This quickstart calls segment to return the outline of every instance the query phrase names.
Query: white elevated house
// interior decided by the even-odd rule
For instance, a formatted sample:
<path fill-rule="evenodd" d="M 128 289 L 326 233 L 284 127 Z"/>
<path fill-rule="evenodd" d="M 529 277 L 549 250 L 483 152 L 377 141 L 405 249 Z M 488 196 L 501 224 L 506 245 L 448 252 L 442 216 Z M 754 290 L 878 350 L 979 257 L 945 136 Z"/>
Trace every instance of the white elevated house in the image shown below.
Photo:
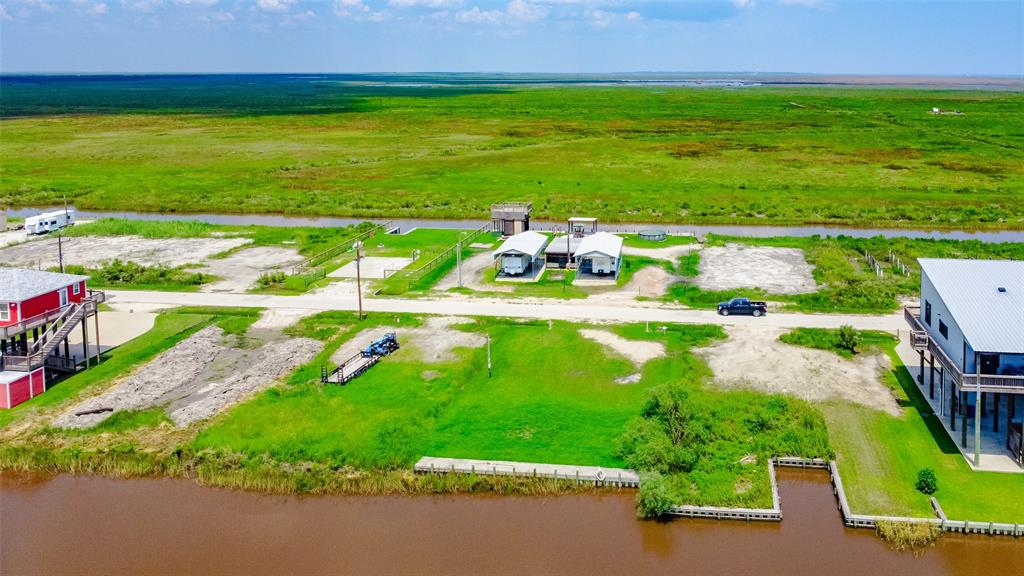
<path fill-rule="evenodd" d="M 991 260 L 921 259 L 921 302 L 919 307 L 907 307 L 905 317 L 911 328 L 911 344 L 920 356 L 919 384 L 924 387 L 926 356 L 928 367 L 928 394 L 940 417 L 948 416 L 948 430 L 956 432 L 958 415 L 960 422 L 960 444 L 966 455 L 973 448 L 975 465 L 980 467 L 984 424 L 986 438 L 994 434 L 1018 464 L 1023 465 L 1021 419 L 1024 414 L 1024 261 Z M 973 419 L 973 447 L 968 444 L 968 419 Z M 939 396 L 936 401 L 936 383 Z"/>
<path fill-rule="evenodd" d="M 526 231 L 512 236 L 505 240 L 493 254 L 494 260 L 498 263 L 500 275 L 512 276 L 534 275 L 544 267 L 544 248 L 548 245 L 549 238 L 543 234 L 532 231 Z"/>
<path fill-rule="evenodd" d="M 623 240 L 620 236 L 605 232 L 598 232 L 582 238 L 574 254 L 578 275 L 612 276 L 617 278 L 621 263 Z"/>

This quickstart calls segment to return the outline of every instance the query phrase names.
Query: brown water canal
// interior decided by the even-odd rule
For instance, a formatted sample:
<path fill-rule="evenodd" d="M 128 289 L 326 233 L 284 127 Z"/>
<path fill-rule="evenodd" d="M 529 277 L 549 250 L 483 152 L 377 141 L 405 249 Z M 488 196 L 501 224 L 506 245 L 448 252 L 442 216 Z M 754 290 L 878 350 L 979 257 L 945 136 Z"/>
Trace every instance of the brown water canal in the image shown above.
<path fill-rule="evenodd" d="M 1024 574 L 1024 541 L 995 537 L 947 535 L 934 547 L 919 555 L 892 552 L 869 531 L 844 529 L 836 512 L 827 476 L 819 471 L 780 470 L 779 477 L 785 520 L 779 524 L 679 520 L 663 523 L 635 520 L 632 493 L 544 498 L 471 496 L 419 497 L 278 497 L 206 488 L 181 480 L 122 480 L 64 475 L 46 480 L 7 475 L 0 480 L 0 572 L 6 576 L 80 574 L 418 574 L 525 574 L 592 575 L 599 574 L 861 575 Z"/>

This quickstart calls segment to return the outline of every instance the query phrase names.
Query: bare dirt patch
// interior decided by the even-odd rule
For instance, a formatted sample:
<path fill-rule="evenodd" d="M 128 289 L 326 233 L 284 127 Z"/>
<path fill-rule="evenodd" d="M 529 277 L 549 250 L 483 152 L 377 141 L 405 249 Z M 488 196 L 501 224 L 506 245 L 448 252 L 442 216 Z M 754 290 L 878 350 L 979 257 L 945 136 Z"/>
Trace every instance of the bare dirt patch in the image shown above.
<path fill-rule="evenodd" d="M 472 290 L 496 292 L 514 292 L 514 287 L 484 282 L 484 272 L 494 265 L 493 253 L 485 250 L 462 261 L 462 274 L 463 286 Z M 458 270 L 454 269 L 433 286 L 435 290 L 447 290 L 458 286 Z"/>
<path fill-rule="evenodd" d="M 224 258 L 205 260 L 202 270 L 218 277 L 218 281 L 202 286 L 202 292 L 243 292 L 252 287 L 264 272 L 289 268 L 301 262 L 304 258 L 293 248 L 285 248 L 261 246 L 244 249 L 231 254 Z"/>
<path fill-rule="evenodd" d="M 232 372 L 225 378 L 211 382 L 171 405 L 170 418 L 180 427 L 211 417 L 227 407 L 248 398 L 257 392 L 264 389 L 299 366 L 311 360 L 322 349 L 322 342 L 306 338 L 294 338 L 275 342 L 261 347 L 244 358 L 244 363 L 236 363 Z"/>
<path fill-rule="evenodd" d="M 730 244 L 724 247 L 708 247 L 703 249 L 696 284 L 704 290 L 728 290 L 738 288 L 760 288 L 771 294 L 797 294 L 813 292 L 818 289 L 812 274 L 813 267 L 807 263 L 802 250 L 791 248 L 761 247 Z"/>
<path fill-rule="evenodd" d="M 430 317 L 421 327 L 383 326 L 364 330 L 342 345 L 332 356 L 332 361 L 338 365 L 358 353 L 373 341 L 390 332 L 395 332 L 402 349 L 413 349 L 420 359 L 426 362 L 434 363 L 450 361 L 455 359 L 453 351 L 457 348 L 480 348 L 486 343 L 485 337 L 480 334 L 456 329 L 453 326 L 472 322 L 467 319 L 451 317 Z"/>
<path fill-rule="evenodd" d="M 639 382 L 642 376 L 640 372 L 644 364 L 651 360 L 665 356 L 665 349 L 662 343 L 637 340 L 629 340 L 609 331 L 596 329 L 580 329 L 579 334 L 584 337 L 600 344 L 614 354 L 624 357 L 634 364 L 638 372 L 618 379 L 615 382 L 622 384 L 630 384 Z"/>
<path fill-rule="evenodd" d="M 82 401 L 54 420 L 54 426 L 66 428 L 86 428 L 94 426 L 116 412 L 124 410 L 137 410 L 163 404 L 185 395 L 194 384 L 199 374 L 209 366 L 223 349 L 223 331 L 215 326 L 209 326 L 199 331 L 138 369 L 114 387 L 99 395 Z M 108 411 L 89 414 L 75 415 L 78 413 L 108 408 Z"/>
<path fill-rule="evenodd" d="M 891 366 L 887 357 L 877 354 L 847 360 L 831 352 L 786 344 L 778 340 L 784 329 L 743 327 L 725 327 L 729 337 L 725 341 L 694 351 L 707 361 L 714 375 L 714 385 L 724 388 L 746 388 L 768 393 L 783 393 L 814 402 L 837 400 L 853 402 L 895 415 L 900 415 L 899 406 L 891 391 L 881 380 L 881 374 Z"/>
<path fill-rule="evenodd" d="M 290 326 L 303 318 L 317 313 L 317 310 L 282 308 L 278 309 L 274 308 L 268 308 L 263 310 L 258 320 L 251 325 L 250 330 L 254 331 L 269 330 L 281 330 Z"/>
<path fill-rule="evenodd" d="M 84 236 L 63 239 L 63 251 L 65 263 L 94 268 L 114 259 L 130 261 L 149 266 L 160 265 L 173 267 L 201 262 L 217 254 L 242 246 L 251 240 L 244 238 L 194 238 L 150 239 L 137 236 L 115 236 L 105 237 Z M 42 240 L 37 240 L 0 249 L 0 260 L 11 266 L 48 268 L 58 266 L 57 238 L 49 238 Z"/>
<path fill-rule="evenodd" d="M 54 420 L 53 425 L 65 428 L 86 428 L 95 426 L 118 411 L 164 407 L 177 426 L 184 426 L 209 417 L 267 387 L 302 364 L 311 360 L 322 347 L 322 342 L 305 338 L 287 339 L 274 330 L 264 344 L 254 338 L 234 339 L 233 346 L 218 326 L 208 326 L 154 358 L 102 393 L 79 402 Z M 81 413 L 100 409 L 104 411 L 88 414 Z"/>

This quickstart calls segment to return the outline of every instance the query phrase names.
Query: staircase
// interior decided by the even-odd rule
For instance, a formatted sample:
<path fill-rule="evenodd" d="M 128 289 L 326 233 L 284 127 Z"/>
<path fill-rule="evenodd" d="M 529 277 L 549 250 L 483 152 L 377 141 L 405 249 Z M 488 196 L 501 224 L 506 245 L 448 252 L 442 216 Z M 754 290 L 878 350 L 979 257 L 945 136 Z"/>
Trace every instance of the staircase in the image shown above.
<path fill-rule="evenodd" d="M 52 323 L 46 332 L 30 345 L 26 355 L 22 356 L 4 356 L 4 368 L 8 370 L 23 371 L 30 371 L 44 365 L 48 357 L 83 319 L 85 314 L 85 305 L 78 303 L 71 303 L 66 308 Z"/>

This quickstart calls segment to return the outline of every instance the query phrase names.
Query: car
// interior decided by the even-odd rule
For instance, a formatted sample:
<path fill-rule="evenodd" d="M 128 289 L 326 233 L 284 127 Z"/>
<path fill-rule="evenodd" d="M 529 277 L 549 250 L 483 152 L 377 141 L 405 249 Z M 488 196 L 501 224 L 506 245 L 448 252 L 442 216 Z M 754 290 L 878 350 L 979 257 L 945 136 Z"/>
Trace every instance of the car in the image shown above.
<path fill-rule="evenodd" d="M 748 298 L 742 297 L 738 297 L 725 302 L 718 303 L 717 308 L 718 313 L 723 316 L 727 316 L 731 314 L 748 314 L 759 317 L 767 313 L 767 304 L 763 301 L 752 301 Z"/>

